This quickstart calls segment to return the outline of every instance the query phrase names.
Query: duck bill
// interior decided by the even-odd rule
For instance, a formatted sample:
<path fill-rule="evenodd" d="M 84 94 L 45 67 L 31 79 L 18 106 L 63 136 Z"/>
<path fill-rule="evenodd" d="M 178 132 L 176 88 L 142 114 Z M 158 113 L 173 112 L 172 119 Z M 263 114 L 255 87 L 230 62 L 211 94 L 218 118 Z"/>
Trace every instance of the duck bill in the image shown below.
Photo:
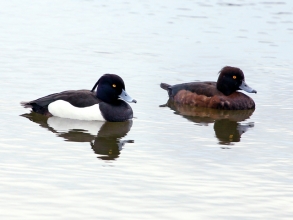
<path fill-rule="evenodd" d="M 136 103 L 137 101 L 135 99 L 131 98 L 132 97 L 128 95 L 125 90 L 122 89 L 122 91 L 120 95 L 119 94 L 119 98 L 120 98 L 125 101 L 128 102 L 129 102 L 132 103 L 130 102 Z"/>
<path fill-rule="evenodd" d="M 240 84 L 239 88 L 249 93 L 257 93 L 257 91 L 248 86 L 244 80 L 243 79 L 241 86 Z"/>

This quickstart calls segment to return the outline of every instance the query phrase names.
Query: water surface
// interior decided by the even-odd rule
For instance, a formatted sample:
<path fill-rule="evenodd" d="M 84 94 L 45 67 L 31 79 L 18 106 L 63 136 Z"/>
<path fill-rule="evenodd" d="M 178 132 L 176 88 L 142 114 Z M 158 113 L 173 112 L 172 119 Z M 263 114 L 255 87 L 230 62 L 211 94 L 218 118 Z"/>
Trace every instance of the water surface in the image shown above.
<path fill-rule="evenodd" d="M 270 1 L 161 1 L 157 2 L 141 1 L 15 1 L 0 2 L 0 74 L 1 78 L 0 141 L 0 217 L 7 219 L 156 219 L 293 219 L 293 155 L 292 151 L 293 131 L 292 121 L 293 99 L 291 94 L 293 90 L 292 74 L 293 4 L 290 0 L 278 2 Z M 90 89 L 103 73 L 117 73 L 125 80 L 127 92 L 139 102 L 131 105 L 136 117 L 130 122 L 120 123 L 80 122 L 55 118 L 47 118 L 33 114 L 19 105 L 19 101 L 28 101 L 52 93 L 72 89 Z M 234 112 L 187 108 L 168 104 L 167 93 L 158 86 L 162 81 L 171 84 L 200 80 L 215 81 L 219 70 L 226 65 L 237 66 L 244 71 L 247 83 L 259 93 L 250 95 L 256 103 L 256 110 Z"/>

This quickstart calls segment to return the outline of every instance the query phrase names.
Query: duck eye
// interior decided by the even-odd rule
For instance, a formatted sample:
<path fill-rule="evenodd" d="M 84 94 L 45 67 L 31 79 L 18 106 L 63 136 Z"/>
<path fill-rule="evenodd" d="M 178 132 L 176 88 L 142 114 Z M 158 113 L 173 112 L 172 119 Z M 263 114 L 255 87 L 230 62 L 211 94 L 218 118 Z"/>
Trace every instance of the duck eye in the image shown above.
<path fill-rule="evenodd" d="M 116 88 L 116 84 L 112 84 L 112 87 Z"/>
<path fill-rule="evenodd" d="M 233 78 L 234 79 L 238 78 L 234 75 Z"/>

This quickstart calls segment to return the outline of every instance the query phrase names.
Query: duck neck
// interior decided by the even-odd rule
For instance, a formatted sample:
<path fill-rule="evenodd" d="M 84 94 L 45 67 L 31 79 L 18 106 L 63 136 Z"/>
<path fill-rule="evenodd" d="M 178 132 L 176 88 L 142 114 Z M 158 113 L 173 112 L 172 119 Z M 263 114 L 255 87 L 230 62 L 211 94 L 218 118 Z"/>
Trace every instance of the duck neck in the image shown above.
<path fill-rule="evenodd" d="M 217 89 L 225 95 L 227 96 L 233 93 L 235 91 L 233 91 L 226 85 L 218 81 L 217 84 Z"/>

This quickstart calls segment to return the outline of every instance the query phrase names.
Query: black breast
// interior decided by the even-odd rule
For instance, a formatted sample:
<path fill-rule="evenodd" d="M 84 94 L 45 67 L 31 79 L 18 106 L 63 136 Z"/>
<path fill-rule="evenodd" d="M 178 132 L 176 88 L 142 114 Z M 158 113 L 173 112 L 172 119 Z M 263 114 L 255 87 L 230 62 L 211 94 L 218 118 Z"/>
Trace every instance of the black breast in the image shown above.
<path fill-rule="evenodd" d="M 112 122 L 120 122 L 128 120 L 133 118 L 133 112 L 131 107 L 125 102 L 121 100 L 117 100 L 117 102 L 113 103 L 110 104 L 105 102 L 101 102 L 99 105 L 100 110 L 105 120 Z"/>

